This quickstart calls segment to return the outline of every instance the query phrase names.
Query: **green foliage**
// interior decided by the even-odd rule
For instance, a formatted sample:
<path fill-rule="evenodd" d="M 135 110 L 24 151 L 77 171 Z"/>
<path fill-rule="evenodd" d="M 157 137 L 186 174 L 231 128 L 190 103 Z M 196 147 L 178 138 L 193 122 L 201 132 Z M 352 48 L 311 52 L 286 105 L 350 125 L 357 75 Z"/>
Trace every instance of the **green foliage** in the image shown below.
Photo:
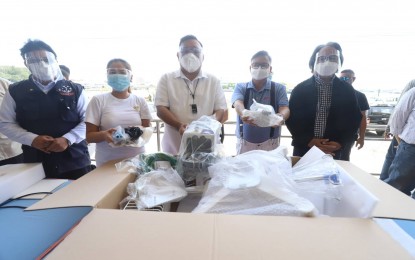
<path fill-rule="evenodd" d="M 4 78 L 12 82 L 16 82 L 24 80 L 28 78 L 30 74 L 29 70 L 25 67 L 5 66 L 0 66 L 0 77 L 3 78 Z"/>
<path fill-rule="evenodd" d="M 222 88 L 228 90 L 232 90 L 234 89 L 236 84 L 234 83 L 225 83 L 227 84 L 222 84 Z"/>

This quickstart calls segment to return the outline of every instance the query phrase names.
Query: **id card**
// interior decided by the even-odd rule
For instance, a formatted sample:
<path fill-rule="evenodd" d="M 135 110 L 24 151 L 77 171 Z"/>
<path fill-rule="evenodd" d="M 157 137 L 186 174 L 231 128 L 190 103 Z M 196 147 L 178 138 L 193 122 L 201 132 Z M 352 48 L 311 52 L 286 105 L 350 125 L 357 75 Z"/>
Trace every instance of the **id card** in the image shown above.
<path fill-rule="evenodd" d="M 192 113 L 195 114 L 197 114 L 197 105 L 195 104 L 191 104 Z"/>

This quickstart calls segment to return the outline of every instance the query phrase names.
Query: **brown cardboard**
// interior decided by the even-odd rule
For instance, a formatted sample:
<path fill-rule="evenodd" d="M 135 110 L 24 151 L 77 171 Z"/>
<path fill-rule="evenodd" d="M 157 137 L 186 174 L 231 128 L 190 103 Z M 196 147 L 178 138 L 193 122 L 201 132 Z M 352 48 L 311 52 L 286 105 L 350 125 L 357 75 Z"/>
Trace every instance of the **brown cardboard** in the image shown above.
<path fill-rule="evenodd" d="M 203 260 L 286 259 L 377 259 L 411 259 L 411 256 L 374 222 L 368 219 L 276 217 L 256 216 L 239 216 L 208 214 L 165 213 L 94 209 L 73 231 L 63 242 L 48 255 L 47 259 L 154 259 Z"/>
<path fill-rule="evenodd" d="M 347 161 L 336 161 L 340 166 L 352 176 L 355 180 L 364 185 L 366 189 L 379 199 L 379 202 L 373 213 L 373 217 L 389 218 L 408 219 L 415 220 L 415 200 L 403 193 L 366 172 Z"/>
<path fill-rule="evenodd" d="M 80 178 L 64 188 L 34 204 L 25 210 L 36 210 L 41 209 L 80 206 L 90 206 L 98 208 L 104 208 L 115 209 L 119 208 L 119 202 L 127 196 L 126 188 L 128 183 L 135 181 L 135 175 L 128 173 L 118 173 L 114 165 L 114 162 L 110 162 L 102 167 L 96 169 Z"/>

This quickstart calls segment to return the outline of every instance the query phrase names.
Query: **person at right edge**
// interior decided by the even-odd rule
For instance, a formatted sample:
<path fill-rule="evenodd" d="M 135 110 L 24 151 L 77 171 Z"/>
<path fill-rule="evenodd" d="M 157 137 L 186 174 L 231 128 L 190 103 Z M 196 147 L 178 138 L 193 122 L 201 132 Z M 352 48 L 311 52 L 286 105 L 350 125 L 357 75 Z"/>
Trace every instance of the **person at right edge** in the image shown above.
<path fill-rule="evenodd" d="M 341 80 L 335 76 L 343 63 L 343 58 L 341 46 L 335 42 L 330 42 L 324 45 L 320 45 L 316 47 L 309 61 L 309 67 L 314 76 L 296 86 L 292 91 L 289 102 L 290 116 L 286 123 L 287 127 L 292 134 L 293 156 L 303 156 L 311 147 L 315 146 L 327 154 L 331 154 L 334 159 L 345 160 L 344 146 L 348 143 L 353 142 L 361 121 L 362 115 L 359 107 L 354 88 L 349 84 Z"/>

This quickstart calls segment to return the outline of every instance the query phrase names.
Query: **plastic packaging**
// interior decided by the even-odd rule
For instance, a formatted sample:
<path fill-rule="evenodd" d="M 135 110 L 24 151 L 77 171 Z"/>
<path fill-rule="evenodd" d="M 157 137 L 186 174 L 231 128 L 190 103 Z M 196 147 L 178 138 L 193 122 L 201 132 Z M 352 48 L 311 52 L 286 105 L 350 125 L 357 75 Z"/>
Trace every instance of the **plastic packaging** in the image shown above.
<path fill-rule="evenodd" d="M 161 169 L 152 171 L 140 176 L 134 183 L 128 184 L 127 189 L 128 196 L 120 203 L 123 204 L 127 201 L 134 199 L 138 210 L 143 210 L 174 201 L 179 201 L 187 195 L 183 181 L 176 171 L 171 168 L 168 169 Z"/>
<path fill-rule="evenodd" d="M 219 135 L 221 130 L 221 123 L 214 119 L 208 116 L 202 116 L 201 118 L 189 124 L 183 135 L 179 152 L 179 157 L 177 169 L 185 182 L 186 186 L 202 186 L 209 178 L 209 176 L 207 168 L 217 162 L 219 158 L 216 145 L 220 143 Z"/>
<path fill-rule="evenodd" d="M 286 176 L 291 173 L 291 162 L 287 156 L 287 149 L 282 146 L 272 151 L 265 151 L 255 150 L 231 158 L 227 158 L 209 168 L 211 179 L 205 192 L 198 206 L 192 211 L 198 213 L 215 213 L 238 214 L 263 215 L 315 216 L 316 212 L 314 205 L 308 200 L 297 195 L 294 191 L 295 183 Z"/>
<path fill-rule="evenodd" d="M 143 174 L 160 168 L 171 168 L 169 167 L 175 168 L 177 164 L 177 158 L 169 154 L 158 152 L 160 153 L 147 154 L 149 155 L 144 154 L 140 154 L 132 158 L 125 159 L 120 162 L 116 163 L 115 166 L 118 172 L 127 172 L 139 174 Z"/>
<path fill-rule="evenodd" d="M 284 121 L 283 117 L 279 114 L 276 114 L 273 107 L 272 106 L 259 103 L 254 99 L 253 98 L 253 103 L 250 107 L 250 111 L 246 109 L 242 111 L 242 117 L 248 117 L 251 121 L 252 119 L 254 124 L 260 127 L 269 127 L 279 125 L 281 125 Z"/>
<path fill-rule="evenodd" d="M 125 146 L 140 147 L 144 146 L 150 139 L 153 132 L 153 128 L 151 127 L 144 127 L 140 126 L 134 127 L 128 127 L 124 128 L 120 126 L 116 126 L 116 131 L 112 134 L 113 142 L 114 143 L 110 143 L 111 146 L 116 147 Z"/>

